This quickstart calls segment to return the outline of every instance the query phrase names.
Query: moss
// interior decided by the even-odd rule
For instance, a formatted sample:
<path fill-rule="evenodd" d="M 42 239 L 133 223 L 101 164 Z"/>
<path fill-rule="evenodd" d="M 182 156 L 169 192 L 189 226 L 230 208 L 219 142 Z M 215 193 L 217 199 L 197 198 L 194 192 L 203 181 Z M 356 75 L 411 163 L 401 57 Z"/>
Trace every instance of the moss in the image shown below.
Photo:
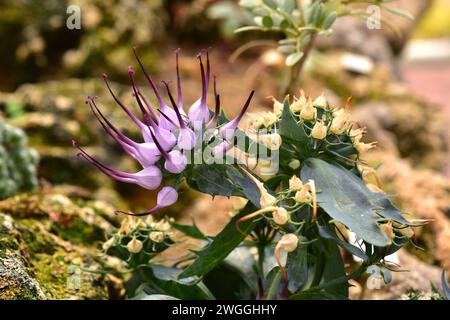
<path fill-rule="evenodd" d="M 36 278 L 39 282 L 44 293 L 50 299 L 108 299 L 108 290 L 104 275 L 81 270 L 79 266 L 86 268 L 93 267 L 95 268 L 99 266 L 94 259 L 88 255 L 81 257 L 77 252 L 67 252 L 63 250 L 58 250 L 53 255 L 37 254 L 33 260 L 33 267 L 36 274 Z"/>

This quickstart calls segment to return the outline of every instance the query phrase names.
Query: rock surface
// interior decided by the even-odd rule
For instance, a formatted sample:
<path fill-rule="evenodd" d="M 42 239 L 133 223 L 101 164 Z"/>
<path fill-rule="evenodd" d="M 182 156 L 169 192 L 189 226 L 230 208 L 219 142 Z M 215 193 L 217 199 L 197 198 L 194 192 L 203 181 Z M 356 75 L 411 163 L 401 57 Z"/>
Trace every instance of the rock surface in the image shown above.
<path fill-rule="evenodd" d="M 62 194 L 55 194 L 47 191 L 33 194 L 23 194 L 0 202 L 0 299 L 106 299 L 120 296 L 120 289 L 115 278 L 98 271 L 111 268 L 109 259 L 98 254 L 97 247 L 99 242 L 105 239 L 113 226 L 114 220 L 111 207 L 100 202 L 72 199 Z"/>

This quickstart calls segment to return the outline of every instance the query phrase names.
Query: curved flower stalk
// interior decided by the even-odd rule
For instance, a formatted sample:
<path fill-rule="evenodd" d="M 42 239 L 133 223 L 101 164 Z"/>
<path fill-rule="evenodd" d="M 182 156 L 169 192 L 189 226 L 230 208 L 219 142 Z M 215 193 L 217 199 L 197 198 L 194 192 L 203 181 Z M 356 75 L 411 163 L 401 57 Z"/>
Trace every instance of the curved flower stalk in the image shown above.
<path fill-rule="evenodd" d="M 135 173 L 128 173 L 117 170 L 97 160 L 90 155 L 74 141 L 73 145 L 81 151 L 76 155 L 84 158 L 105 174 L 116 180 L 127 183 L 133 183 L 150 190 L 155 190 L 163 184 L 163 177 L 174 178 L 178 181 L 191 172 L 194 164 L 189 163 L 188 156 L 196 148 L 203 148 L 212 140 L 223 139 L 220 143 L 213 148 L 213 157 L 222 158 L 233 147 L 232 138 L 240 121 L 249 107 L 254 91 L 250 95 L 238 116 L 233 120 L 227 123 L 219 123 L 220 107 L 220 100 L 216 85 L 216 80 L 214 76 L 214 91 L 215 109 L 213 114 L 207 104 L 207 98 L 211 73 L 210 61 L 208 50 L 199 54 L 197 58 L 199 63 L 202 85 L 202 91 L 198 100 L 192 104 L 187 113 L 183 109 L 184 104 L 179 66 L 179 49 L 175 52 L 176 60 L 177 102 L 173 96 L 168 82 L 161 81 L 168 95 L 171 107 L 165 101 L 155 82 L 145 68 L 137 53 L 136 47 L 133 52 L 149 86 L 156 98 L 158 104 L 156 108 L 150 104 L 136 82 L 135 78 L 136 70 L 132 65 L 127 68 L 132 89 L 132 95 L 142 115 L 136 115 L 118 98 L 109 82 L 107 75 L 103 75 L 104 81 L 113 99 L 125 113 L 140 129 L 143 142 L 138 142 L 128 137 L 113 125 L 104 115 L 97 104 L 95 96 L 87 96 L 86 103 L 105 131 L 110 136 L 121 146 L 124 151 L 138 162 L 143 169 Z M 150 210 L 140 213 L 117 212 L 140 216 L 147 215 L 161 208 L 169 206 L 177 201 L 178 195 L 175 188 L 167 186 L 159 190 L 157 205 Z M 215 139 L 205 138 L 202 131 L 206 128 L 219 133 Z M 206 69 L 203 59 L 206 55 Z M 133 242 L 135 247 L 140 246 Z"/>

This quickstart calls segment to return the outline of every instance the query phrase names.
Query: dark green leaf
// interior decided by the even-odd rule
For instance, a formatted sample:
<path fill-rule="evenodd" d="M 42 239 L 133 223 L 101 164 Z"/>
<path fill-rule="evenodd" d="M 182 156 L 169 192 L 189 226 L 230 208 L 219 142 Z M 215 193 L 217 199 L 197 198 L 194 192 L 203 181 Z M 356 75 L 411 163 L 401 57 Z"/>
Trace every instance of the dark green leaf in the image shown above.
<path fill-rule="evenodd" d="M 279 300 L 281 297 L 284 285 L 282 279 L 282 277 L 281 272 L 279 267 L 274 267 L 268 274 L 264 282 L 264 298 L 267 300 Z"/>
<path fill-rule="evenodd" d="M 331 164 L 319 159 L 311 158 L 306 160 L 301 172 L 302 181 L 314 180 L 318 191 L 317 198 L 320 206 L 334 219 L 341 222 L 345 225 L 359 237 L 372 244 L 383 247 L 390 244 L 390 241 L 381 231 L 377 223 L 381 218 L 375 211 L 380 209 L 373 201 L 374 193 L 369 191 L 362 180 L 352 173 L 339 166 Z"/>
<path fill-rule="evenodd" d="M 196 221 L 191 221 L 193 222 L 192 226 L 179 224 L 171 221 L 169 221 L 172 227 L 180 231 L 191 238 L 203 240 L 208 240 L 208 237 L 207 237 L 200 231 L 195 222 Z"/>
<path fill-rule="evenodd" d="M 194 167 L 188 173 L 186 179 L 190 187 L 201 192 L 209 194 L 213 196 L 219 195 L 224 196 L 240 196 L 248 199 L 259 208 L 259 201 L 260 195 L 259 190 L 254 182 L 246 175 L 231 165 L 225 164 L 201 164 Z"/>
<path fill-rule="evenodd" d="M 179 299 L 198 299 L 202 300 L 207 299 L 214 299 L 214 296 L 209 291 L 203 283 L 198 281 L 198 279 L 192 277 L 179 280 L 178 277 L 182 270 L 174 268 L 152 265 L 154 266 L 140 267 L 138 271 L 139 275 L 150 288 L 158 293 L 175 297 Z"/>
<path fill-rule="evenodd" d="M 306 283 L 308 279 L 307 249 L 307 246 L 300 246 L 293 252 L 289 253 L 287 258 L 286 269 L 288 284 L 288 288 L 291 292 L 295 293 L 303 287 Z"/>
<path fill-rule="evenodd" d="M 195 276 L 202 277 L 223 261 L 244 239 L 246 234 L 250 233 L 252 229 L 256 226 L 257 221 L 253 220 L 247 221 L 240 224 L 239 227 L 243 234 L 236 228 L 236 222 L 241 218 L 255 210 L 255 207 L 249 203 L 238 215 L 234 216 L 224 229 L 213 239 L 213 241 L 200 251 L 198 257 L 190 266 L 185 269 L 179 277 L 184 278 Z"/>
<path fill-rule="evenodd" d="M 279 124 L 280 135 L 284 138 L 288 138 L 290 140 L 298 146 L 303 144 L 309 139 L 302 125 L 297 123 L 293 113 L 292 113 L 290 109 L 289 102 L 287 99 L 284 102 L 283 112 Z"/>
<path fill-rule="evenodd" d="M 342 240 L 328 227 L 319 225 L 318 227 L 320 236 L 324 238 L 332 240 L 352 254 L 364 260 L 368 260 L 368 256 L 359 248 L 347 242 Z"/>
<path fill-rule="evenodd" d="M 216 299 L 251 299 L 254 291 L 248 282 L 247 275 L 243 273 L 240 269 L 233 266 L 225 261 L 224 261 L 204 276 L 203 281 L 210 291 L 212 292 Z"/>

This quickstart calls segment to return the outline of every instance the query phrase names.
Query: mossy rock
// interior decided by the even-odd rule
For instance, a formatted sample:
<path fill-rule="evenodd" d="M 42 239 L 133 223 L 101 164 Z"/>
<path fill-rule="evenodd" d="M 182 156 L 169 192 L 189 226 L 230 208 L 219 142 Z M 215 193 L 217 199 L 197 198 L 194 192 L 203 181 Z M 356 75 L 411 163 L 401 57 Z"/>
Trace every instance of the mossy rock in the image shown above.
<path fill-rule="evenodd" d="M 111 230 L 114 219 L 111 215 L 112 210 L 108 205 L 97 202 L 78 199 L 74 201 L 62 194 L 37 193 L 33 194 L 25 194 L 0 202 L 0 299 L 106 299 L 120 296 L 117 290 L 117 281 L 112 281 L 112 277 L 101 271 L 110 268 L 109 257 L 99 255 L 97 248 L 100 241 L 106 239 L 107 233 Z M 104 218 L 108 216 L 110 221 Z"/>

